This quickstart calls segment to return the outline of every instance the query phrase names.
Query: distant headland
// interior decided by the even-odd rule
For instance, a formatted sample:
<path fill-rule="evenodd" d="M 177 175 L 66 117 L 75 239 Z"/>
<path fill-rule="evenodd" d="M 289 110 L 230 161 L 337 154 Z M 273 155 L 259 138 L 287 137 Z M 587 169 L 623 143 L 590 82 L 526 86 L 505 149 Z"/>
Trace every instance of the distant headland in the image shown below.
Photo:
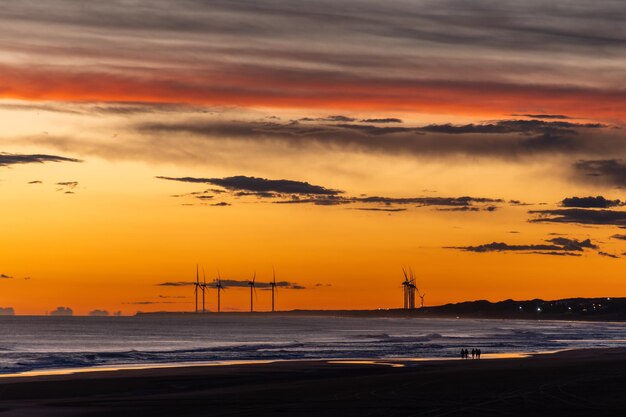
<path fill-rule="evenodd" d="M 138 312 L 136 316 L 195 316 L 224 314 L 222 315 L 294 315 L 360 317 L 403 317 L 464 318 L 543 320 L 574 320 L 597 321 L 626 321 L 626 297 L 602 297 L 600 298 L 571 298 L 555 300 L 546 300 L 538 299 L 519 301 L 510 299 L 497 302 L 492 302 L 485 300 L 479 300 L 410 309 L 340 310 L 294 310 L 270 312 L 208 312 L 204 313 L 184 312 Z"/>

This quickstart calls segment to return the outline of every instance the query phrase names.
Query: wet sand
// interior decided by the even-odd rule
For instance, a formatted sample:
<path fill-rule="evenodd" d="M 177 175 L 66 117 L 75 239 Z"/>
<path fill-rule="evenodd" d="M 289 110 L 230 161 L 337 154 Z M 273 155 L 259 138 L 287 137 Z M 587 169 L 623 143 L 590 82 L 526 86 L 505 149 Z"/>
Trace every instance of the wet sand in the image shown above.
<path fill-rule="evenodd" d="M 336 362 L 322 361 L 283 362 L 221 366 L 201 366 L 89 372 L 75 374 L 0 378 L 0 416 L 277 416 L 551 416 L 626 416 L 626 348 L 579 350 L 515 359 L 427 361 Z"/>

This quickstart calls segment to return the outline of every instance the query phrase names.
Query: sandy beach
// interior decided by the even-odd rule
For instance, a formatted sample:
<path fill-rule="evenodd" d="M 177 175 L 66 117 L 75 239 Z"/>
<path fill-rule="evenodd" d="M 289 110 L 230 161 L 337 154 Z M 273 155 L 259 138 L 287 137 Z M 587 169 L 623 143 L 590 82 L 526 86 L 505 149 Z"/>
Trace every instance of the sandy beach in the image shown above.
<path fill-rule="evenodd" d="M 327 361 L 298 361 L 220 366 L 198 366 L 89 372 L 66 375 L 52 375 L 0 378 L 0 416 L 259 416 L 542 416 L 622 416 L 626 407 L 626 348 L 578 350 L 514 359 L 424 361 L 339 362 Z"/>

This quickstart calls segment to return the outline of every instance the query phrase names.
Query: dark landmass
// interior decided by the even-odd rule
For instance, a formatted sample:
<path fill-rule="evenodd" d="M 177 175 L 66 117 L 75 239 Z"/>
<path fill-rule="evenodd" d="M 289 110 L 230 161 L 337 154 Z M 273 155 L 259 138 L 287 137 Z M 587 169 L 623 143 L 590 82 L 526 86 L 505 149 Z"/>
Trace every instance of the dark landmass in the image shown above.
<path fill-rule="evenodd" d="M 537 320 L 570 320 L 593 321 L 626 321 L 626 298 L 601 297 L 603 298 L 574 298 L 555 300 L 544 300 L 538 299 L 522 301 L 508 300 L 497 302 L 491 302 L 484 300 L 472 301 L 420 308 L 412 310 L 398 309 L 360 310 L 302 310 L 280 311 L 275 313 L 267 312 L 223 312 L 218 314 L 229 315 L 266 315 L 270 314 L 281 315 L 337 316 L 354 317 L 404 317 L 459 318 L 510 319 Z M 157 313 L 137 313 L 137 315 L 214 315 L 214 313 L 155 312 Z"/>
<path fill-rule="evenodd" d="M 623 416 L 626 405 L 626 348 L 570 351 L 518 359 L 427 361 L 429 362 L 391 361 L 397 368 L 383 364 L 351 364 L 322 361 L 305 361 L 223 366 L 207 366 L 111 371 L 51 376 L 0 378 L 0 415 L 37 417 L 114 416 L 188 417 L 197 416 L 321 416 L 325 417 L 378 416 L 466 416 L 498 417 L 517 416 L 584 417 Z"/>

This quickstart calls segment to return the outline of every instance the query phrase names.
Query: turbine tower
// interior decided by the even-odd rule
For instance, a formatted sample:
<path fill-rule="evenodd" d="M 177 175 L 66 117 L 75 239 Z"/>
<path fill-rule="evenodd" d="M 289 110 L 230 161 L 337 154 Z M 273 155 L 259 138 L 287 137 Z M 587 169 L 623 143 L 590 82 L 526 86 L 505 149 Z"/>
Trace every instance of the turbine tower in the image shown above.
<path fill-rule="evenodd" d="M 250 312 L 252 312 L 254 311 L 253 306 L 254 308 L 253 301 L 253 296 L 256 290 L 255 285 L 256 276 L 256 272 L 255 271 L 252 280 L 248 282 L 248 284 L 250 287 Z"/>
<path fill-rule="evenodd" d="M 206 278 L 206 276 L 204 268 L 203 269 L 203 283 L 201 284 L 202 294 L 202 312 L 204 313 L 206 312 L 205 307 L 205 293 L 207 289 Z"/>
<path fill-rule="evenodd" d="M 271 282 L 270 283 L 272 299 L 272 312 L 275 312 L 275 297 L 276 283 L 276 279 L 275 270 L 273 266 L 273 281 Z"/>
<path fill-rule="evenodd" d="M 415 295 L 417 287 L 415 281 L 414 274 L 412 270 L 412 268 L 410 268 L 410 272 L 409 293 L 409 308 L 411 309 L 415 309 Z"/>
<path fill-rule="evenodd" d="M 224 288 L 221 281 L 221 277 L 218 269 L 218 277 L 215 282 L 215 287 L 217 290 L 217 313 L 221 312 L 221 292 Z"/>
<path fill-rule="evenodd" d="M 197 263 L 196 274 L 196 282 L 192 285 L 194 285 L 195 307 L 195 312 L 198 313 L 198 288 L 202 286 L 201 285 L 199 281 L 199 268 Z"/>
<path fill-rule="evenodd" d="M 411 282 L 410 282 L 405 268 L 403 267 L 402 269 L 404 277 L 404 281 L 402 282 L 403 290 L 403 306 L 404 310 L 409 308 L 410 288 Z"/>

